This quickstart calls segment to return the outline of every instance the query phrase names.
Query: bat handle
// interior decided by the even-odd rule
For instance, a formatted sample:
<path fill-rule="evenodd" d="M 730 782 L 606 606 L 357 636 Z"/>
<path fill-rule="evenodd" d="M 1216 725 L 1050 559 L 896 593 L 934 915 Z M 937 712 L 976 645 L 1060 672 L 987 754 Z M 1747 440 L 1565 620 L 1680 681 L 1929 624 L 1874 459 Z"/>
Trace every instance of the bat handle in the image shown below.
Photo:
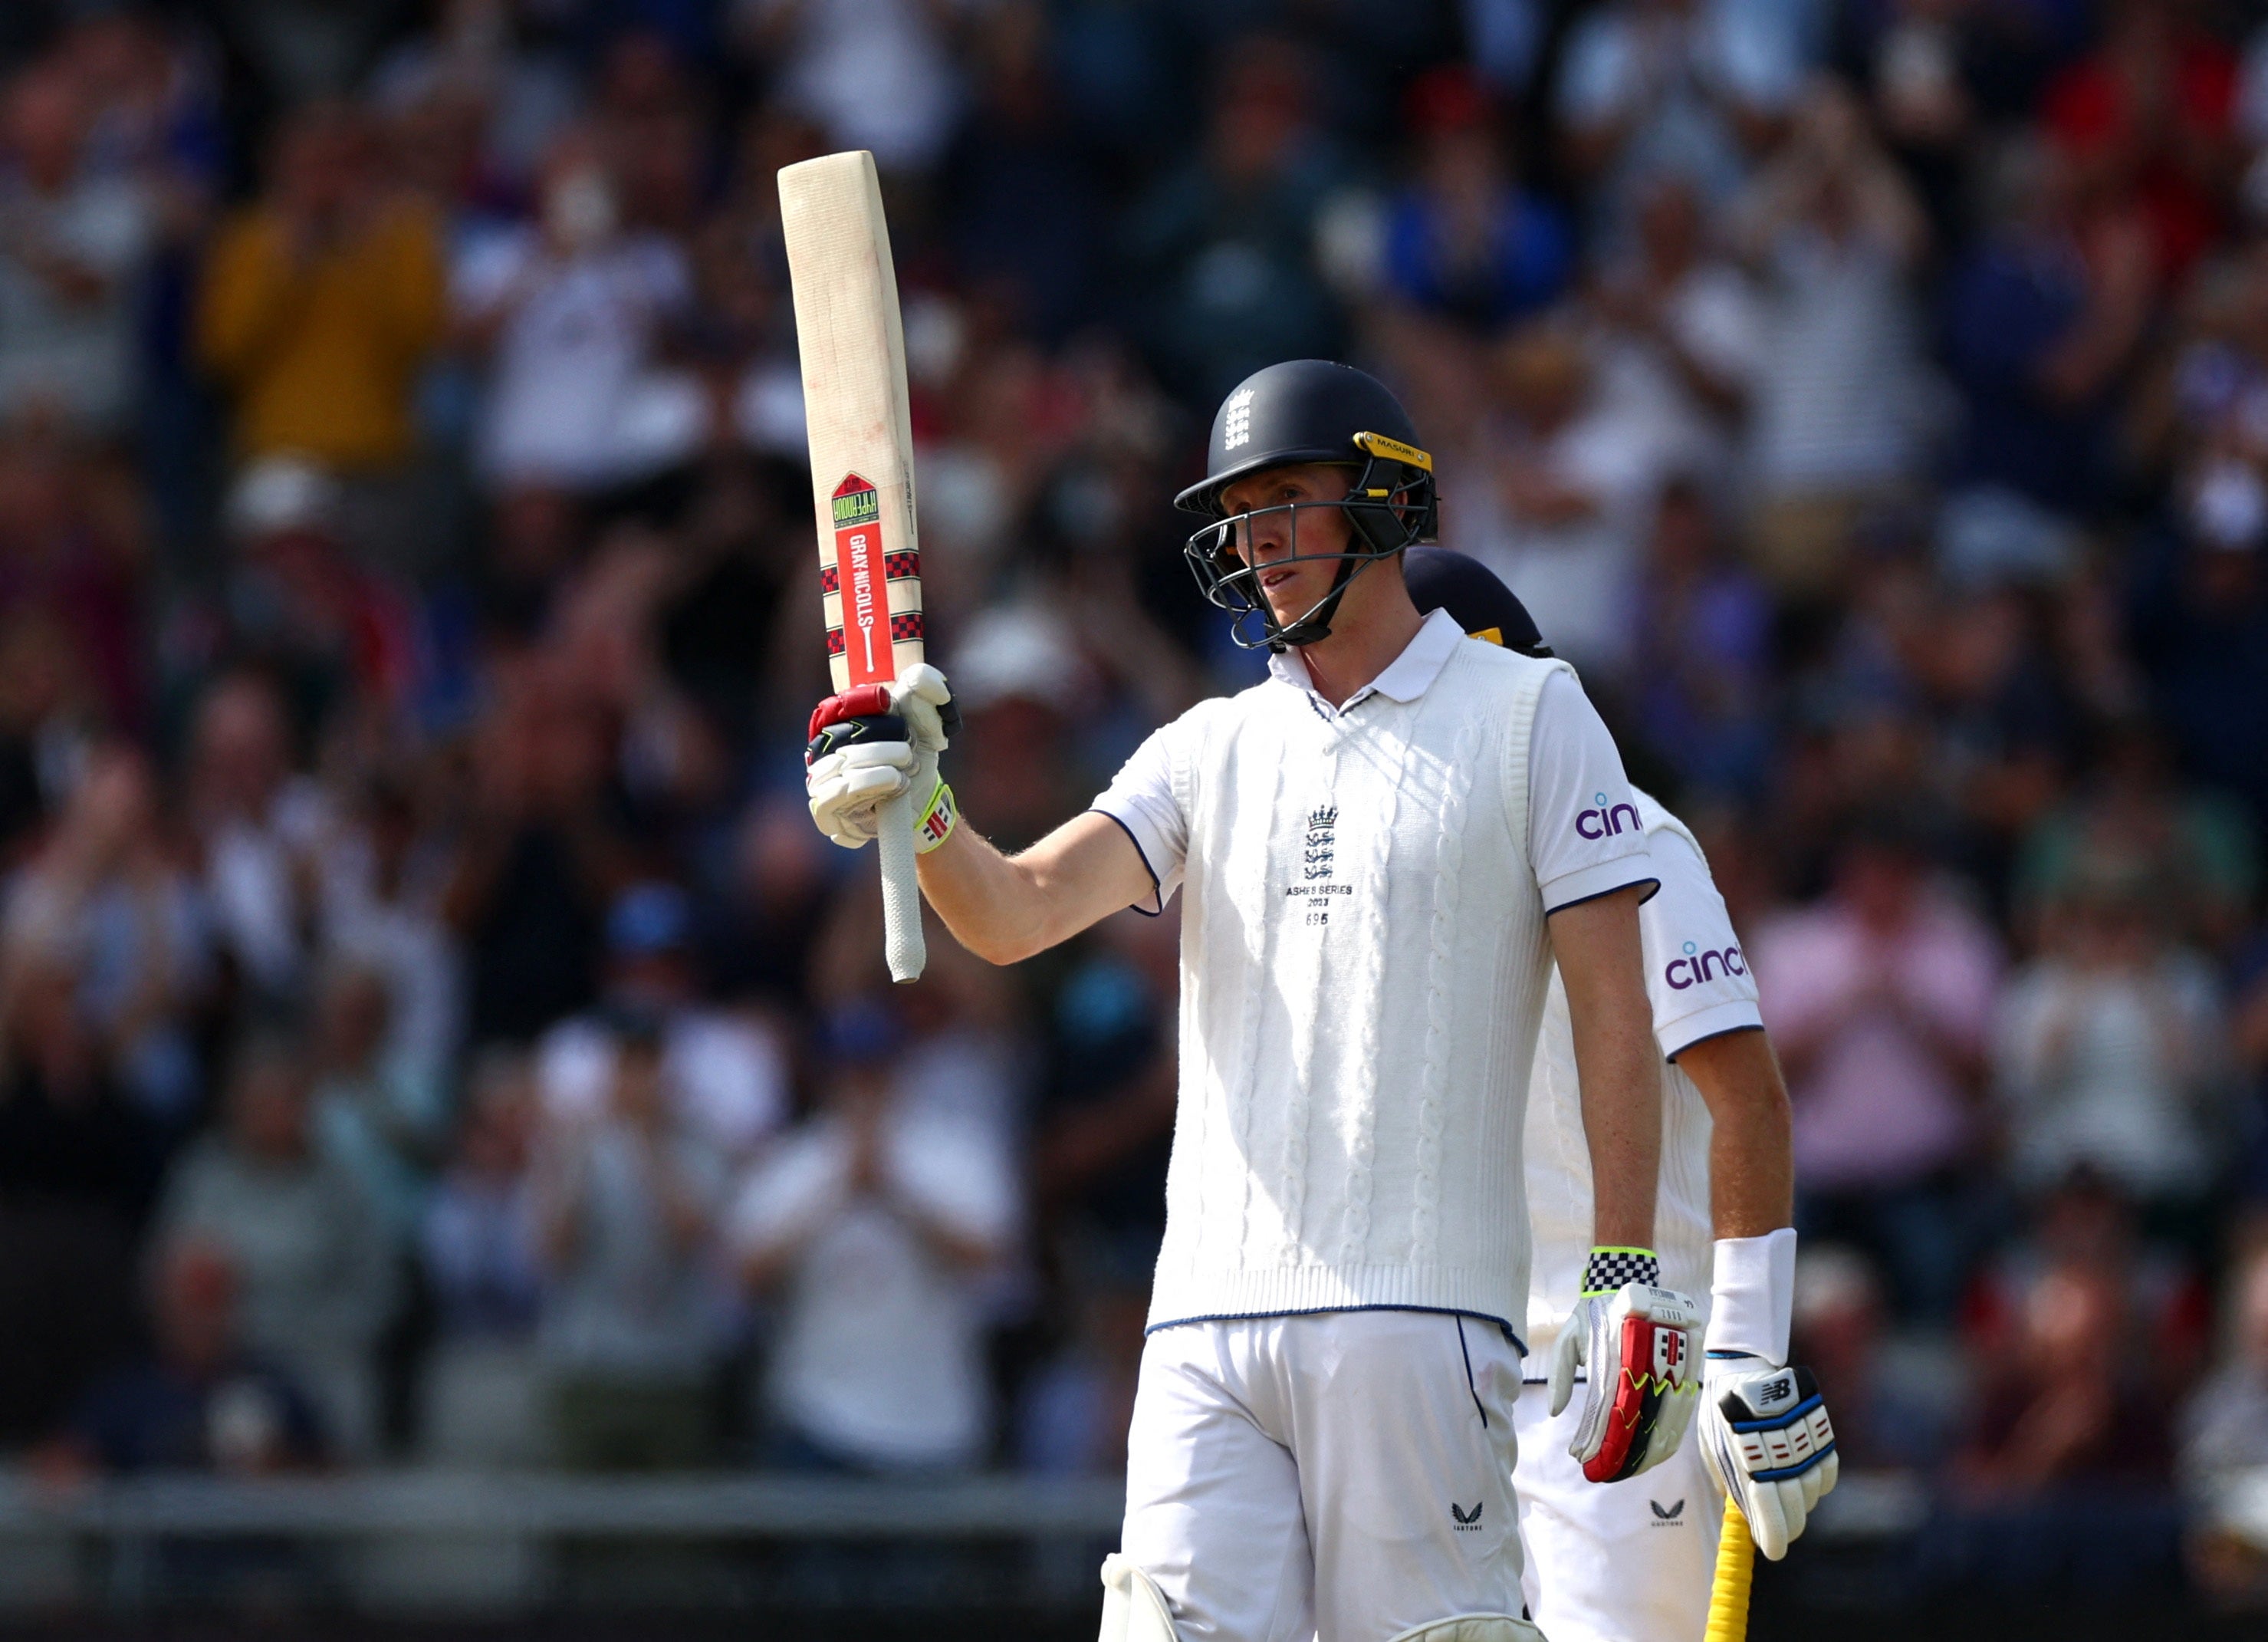
<path fill-rule="evenodd" d="M 882 881 L 886 958 L 894 982 L 912 983 L 922 975 L 926 960 L 913 831 L 912 797 L 910 791 L 880 806 L 877 843 Z"/>
<path fill-rule="evenodd" d="M 1705 1634 L 1705 1642 L 1743 1642 L 1747 1633 L 1753 1564 L 1753 1542 L 1749 1525 L 1733 1496 L 1728 1494 L 1726 1501 Z"/>

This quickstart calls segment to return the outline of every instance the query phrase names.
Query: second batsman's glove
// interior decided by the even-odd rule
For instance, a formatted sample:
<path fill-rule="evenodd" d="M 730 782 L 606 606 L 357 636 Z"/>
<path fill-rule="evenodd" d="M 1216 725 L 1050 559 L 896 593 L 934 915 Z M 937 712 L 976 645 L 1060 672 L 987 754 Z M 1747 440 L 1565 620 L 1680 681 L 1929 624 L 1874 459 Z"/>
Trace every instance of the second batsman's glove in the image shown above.
<path fill-rule="evenodd" d="M 1834 1435 L 1815 1378 L 1808 1367 L 1771 1366 L 1754 1357 L 1711 1354 L 1705 1365 L 1701 1442 L 1703 1456 L 1718 1484 L 1736 1498 L 1757 1548 L 1768 1559 L 1778 1560 L 1803 1530 L 1811 1510 L 1834 1485 L 1840 1469 Z"/>
<path fill-rule="evenodd" d="M 1550 1413 L 1557 1417 L 1572 1399 L 1577 1369 L 1586 1370 L 1585 1403 L 1568 1451 L 1593 1483 L 1614 1482 L 1641 1474 L 1675 1453 L 1690 1420 L 1698 1389 L 1694 1368 L 1702 1312 L 1696 1297 L 1654 1285 L 1660 1267 L 1651 1250 L 1594 1248 L 1587 1264 L 1582 1297 L 1558 1335 L 1550 1378 Z"/>
<path fill-rule="evenodd" d="M 1815 1378 L 1807 1368 L 1787 1366 L 1798 1234 L 1783 1227 L 1763 1235 L 1718 1240 L 1713 1248 L 1711 1316 L 1706 1336 L 1699 1440 L 1705 1462 L 1717 1481 L 1739 1504 L 1757 1549 L 1775 1561 L 1804 1529 L 1810 1512 L 1836 1483 L 1839 1467 L 1834 1434 Z"/>

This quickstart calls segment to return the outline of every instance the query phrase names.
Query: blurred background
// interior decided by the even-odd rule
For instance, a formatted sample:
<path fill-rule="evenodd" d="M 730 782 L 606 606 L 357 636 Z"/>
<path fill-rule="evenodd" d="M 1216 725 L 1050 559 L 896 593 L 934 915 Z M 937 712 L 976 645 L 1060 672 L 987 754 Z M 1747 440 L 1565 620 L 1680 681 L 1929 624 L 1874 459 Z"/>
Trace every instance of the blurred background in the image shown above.
<path fill-rule="evenodd" d="M 1796 1345 L 1830 1388 L 1845 1485 L 1759 1599 L 1758 1634 L 2258 1634 L 2268 1541 L 2268 7 L 2169 0 L 10 0 L 0 50 L 0 1628 L 52 1635 L 443 1626 L 631 1636 L 654 1615 L 772 1635 L 1090 1635 L 1156 1241 L 1174 1092 L 1174 921 L 1122 917 L 1016 970 L 986 968 L 934 929 L 924 981 L 887 985 L 872 861 L 825 844 L 802 810 L 802 721 L 825 685 L 799 380 L 772 173 L 814 152 L 871 147 L 886 176 L 913 380 L 932 644 L 968 714 L 947 767 L 976 825 L 1014 847 L 1077 812 L 1152 725 L 1258 674 L 1188 581 L 1169 497 L 1194 475 L 1217 399 L 1251 369 L 1291 356 L 1349 358 L 1393 384 L 1440 459 L 1445 537 L 1507 578 L 1610 718 L 1633 776 L 1696 824 L 1744 939 L 1792 1084 L 1801 1186 Z"/>

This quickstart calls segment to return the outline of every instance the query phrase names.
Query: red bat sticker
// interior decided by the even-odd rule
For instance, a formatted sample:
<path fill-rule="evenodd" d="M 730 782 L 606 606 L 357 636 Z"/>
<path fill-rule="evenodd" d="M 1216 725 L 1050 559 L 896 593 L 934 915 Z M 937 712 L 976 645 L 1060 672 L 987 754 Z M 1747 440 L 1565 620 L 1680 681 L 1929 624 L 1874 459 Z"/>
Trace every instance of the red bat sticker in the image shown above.
<path fill-rule="evenodd" d="M 836 579 L 842 600 L 842 634 L 851 686 L 893 680 L 895 668 L 886 582 L 886 570 L 879 520 L 879 494 L 874 485 L 854 473 L 846 476 L 832 494 L 832 512 L 836 544 Z"/>

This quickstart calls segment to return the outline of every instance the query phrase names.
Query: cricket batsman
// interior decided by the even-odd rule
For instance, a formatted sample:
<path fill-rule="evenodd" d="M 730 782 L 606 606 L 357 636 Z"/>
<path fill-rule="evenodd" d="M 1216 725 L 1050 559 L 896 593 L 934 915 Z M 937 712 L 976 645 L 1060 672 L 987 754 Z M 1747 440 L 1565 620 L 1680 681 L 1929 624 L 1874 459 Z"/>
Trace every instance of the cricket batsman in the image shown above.
<path fill-rule="evenodd" d="M 1614 742 L 1565 663 L 1469 641 L 1449 614 L 1420 615 L 1404 581 L 1401 555 L 1437 529 L 1433 464 L 1400 403 L 1372 377 L 1327 361 L 1291 361 L 1256 372 L 1226 398 L 1211 425 L 1205 477 L 1175 499 L 1202 520 L 1186 551 L 1204 596 L 1232 615 L 1240 643 L 1269 651 L 1269 678 L 1236 696 L 1204 702 L 1149 737 L 1089 810 L 1013 858 L 965 827 L 933 762 L 950 730 L 948 688 L 933 667 L 821 703 L 806 763 L 810 808 L 822 832 L 848 846 L 873 836 L 878 804 L 912 790 L 922 891 L 958 940 L 992 962 L 1019 961 L 1130 905 L 1153 911 L 1182 895 L 1178 1105 L 1161 1248 L 1131 1428 L 1123 1549 L 1105 1564 L 1105 1642 L 1536 1642 L 1523 1607 L 1513 1471 L 1528 1303 L 1529 1224 L 1521 1160 L 1528 1086 L 1554 964 L 1565 992 L 1591 1211 L 1573 1351 L 1587 1375 L 1578 1450 L 1600 1477 L 1632 1476 L 1675 1453 L 1696 1401 L 1698 1299 L 1653 1285 L 1662 1099 L 1641 956 L 1639 906 L 1660 880 Z"/>
<path fill-rule="evenodd" d="M 1515 1410 L 1515 1431 L 1528 1454 L 1517 1476 L 1527 1602 L 1551 1642 L 1699 1642 L 1707 1616 L 1723 1491 L 1732 1485 L 1757 1547 L 1776 1560 L 1803 1530 L 1810 1507 L 1834 1485 L 1838 1462 L 1831 1428 L 1810 1371 L 1787 1366 L 1794 1255 L 1792 1139 L 1787 1099 L 1757 1008 L 1757 990 L 1699 845 L 1688 828 L 1646 793 L 1633 789 L 1631 824 L 1644 828 L 1660 889 L 1639 911 L 1662 1115 L 1661 1163 L 1655 1222 L 1661 1283 L 1709 1294 L 1698 1441 L 1683 1444 L 1638 1485 L 1597 1488 L 1552 1425 L 1583 1373 L 1571 1317 L 1581 1307 L 1593 1205 L 1577 1050 L 1565 991 L 1555 978 L 1549 990 L 1526 1116 L 1525 1169 L 1535 1245 L 1526 1336 L 1548 1373 L 1531 1367 Z M 1447 609 L 1469 635 L 1534 654 L 1550 654 L 1523 605 L 1480 563 L 1439 549 L 1412 549 L 1405 576 L 1418 607 Z"/>

